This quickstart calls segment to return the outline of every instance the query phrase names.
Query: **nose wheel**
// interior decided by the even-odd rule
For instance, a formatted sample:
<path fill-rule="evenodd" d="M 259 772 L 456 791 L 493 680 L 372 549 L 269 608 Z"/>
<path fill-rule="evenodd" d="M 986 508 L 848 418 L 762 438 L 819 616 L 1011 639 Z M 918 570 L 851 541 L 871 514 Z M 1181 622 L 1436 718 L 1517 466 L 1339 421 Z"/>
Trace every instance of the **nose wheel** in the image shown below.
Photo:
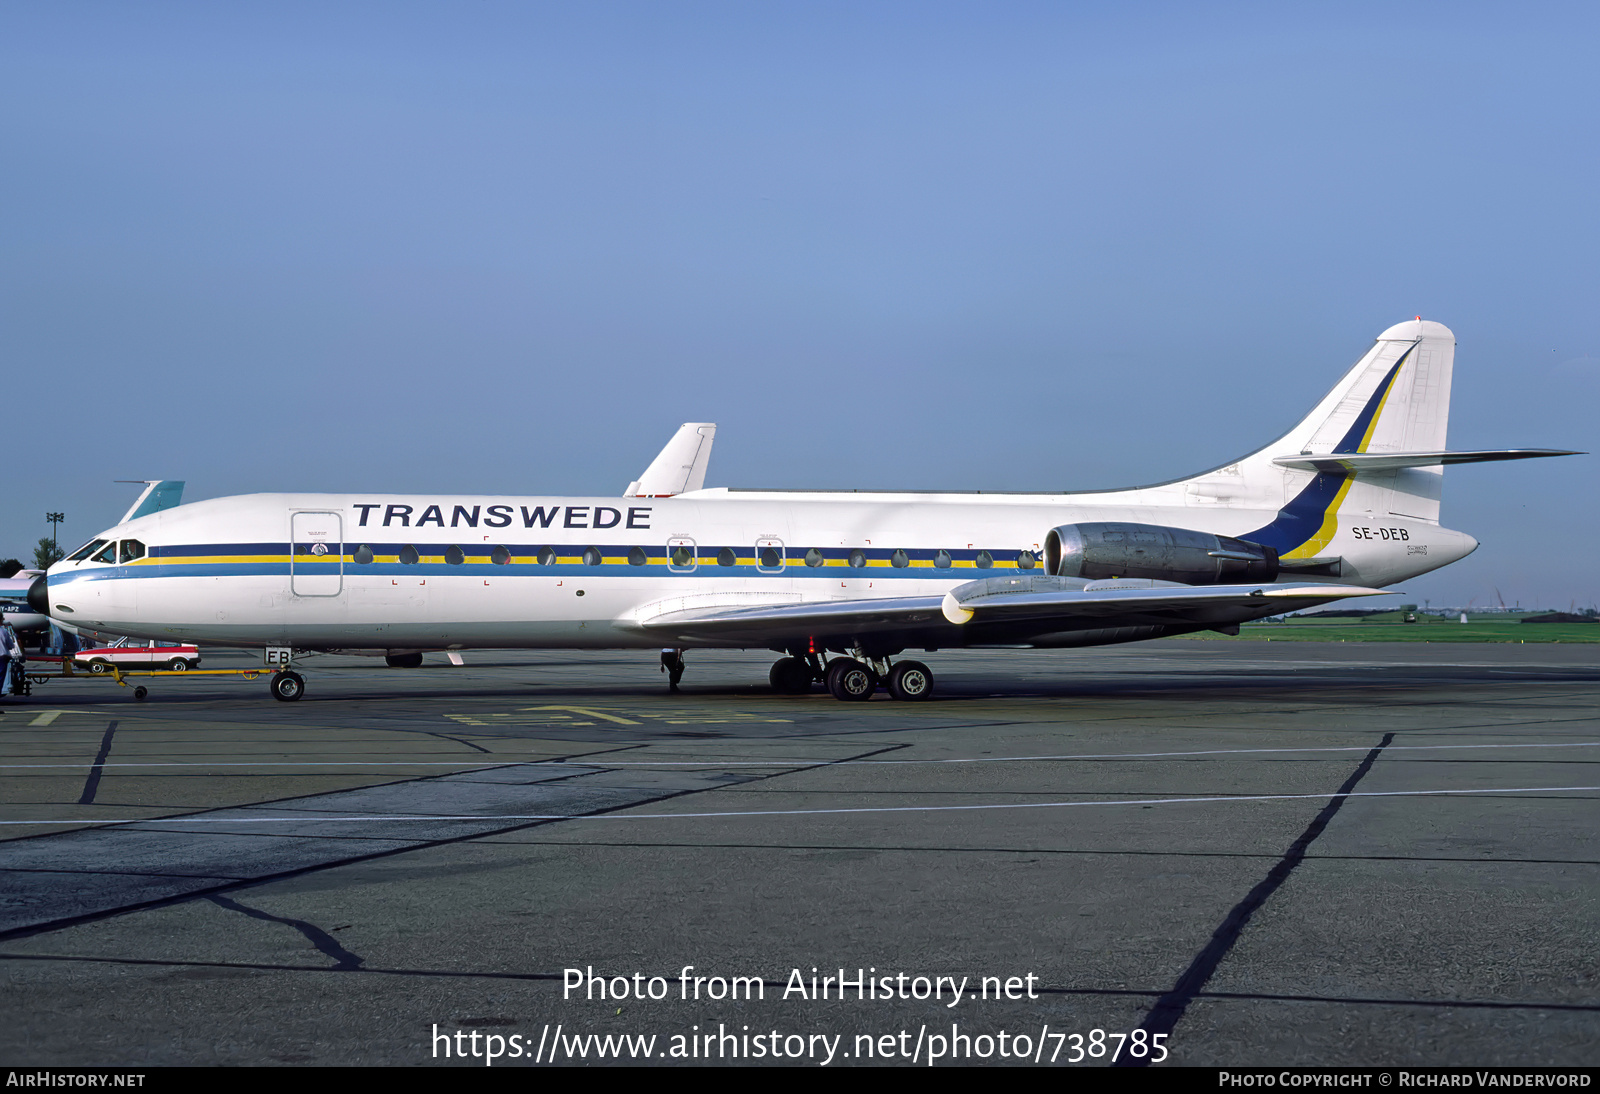
<path fill-rule="evenodd" d="M 297 701 L 303 696 L 305 688 L 304 679 L 298 673 L 288 670 L 275 673 L 272 677 L 269 684 L 271 692 L 274 698 L 280 701 Z"/>

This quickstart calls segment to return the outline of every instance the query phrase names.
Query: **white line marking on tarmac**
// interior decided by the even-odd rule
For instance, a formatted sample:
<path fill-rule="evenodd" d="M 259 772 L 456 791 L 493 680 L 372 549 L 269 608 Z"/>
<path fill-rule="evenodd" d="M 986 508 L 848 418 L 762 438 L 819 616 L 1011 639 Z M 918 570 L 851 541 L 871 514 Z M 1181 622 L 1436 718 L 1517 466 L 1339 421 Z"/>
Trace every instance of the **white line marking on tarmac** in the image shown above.
<path fill-rule="evenodd" d="M 315 816 L 234 817 L 104 818 L 0 821 L 0 825 L 81 825 L 114 826 L 133 824 L 248 824 L 337 822 L 342 823 L 369 823 L 383 821 L 438 822 L 442 821 L 485 822 L 675 819 L 898 813 L 960 812 L 1100 806 L 1156 805 L 1268 801 L 1321 800 L 1336 798 L 1365 798 L 1600 791 L 1600 786 L 1570 786 L 1423 790 L 1413 791 L 1253 795 L 1099 801 L 1066 801 L 1035 803 L 1005 803 L 941 806 L 861 807 L 825 809 L 765 810 L 680 813 L 573 815 L 447 815 L 373 814 L 350 816 Z"/>
<path fill-rule="evenodd" d="M 108 768 L 334 767 L 345 768 L 411 767 L 488 768 L 549 766 L 591 768 L 653 767 L 803 767 L 890 766 L 1095 760 L 1122 760 L 1231 755 L 1367 752 L 1373 745 L 1242 749 L 1120 754 L 1080 754 L 928 759 L 830 761 L 816 758 L 796 758 L 753 761 L 656 761 L 546 760 L 520 761 L 510 758 L 494 761 L 213 761 L 131 761 L 103 764 L 81 763 L 0 765 L 0 771 L 15 770 L 101 767 Z M 1384 752 L 1410 751 L 1565 748 L 1600 747 L 1600 741 L 1590 742 L 1528 742 L 1412 746 L 1389 745 Z"/>

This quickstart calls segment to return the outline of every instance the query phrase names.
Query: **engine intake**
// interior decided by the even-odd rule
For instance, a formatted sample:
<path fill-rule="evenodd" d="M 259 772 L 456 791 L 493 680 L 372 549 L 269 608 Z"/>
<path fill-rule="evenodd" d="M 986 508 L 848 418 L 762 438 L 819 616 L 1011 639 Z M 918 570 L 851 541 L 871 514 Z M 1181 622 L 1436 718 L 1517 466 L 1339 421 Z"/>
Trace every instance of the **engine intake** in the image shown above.
<path fill-rule="evenodd" d="M 1051 529 L 1045 540 L 1045 565 L 1048 574 L 1094 580 L 1117 577 L 1174 581 L 1192 585 L 1209 585 L 1274 581 L 1280 569 L 1277 550 L 1260 544 L 1188 529 L 1132 523 L 1094 522 L 1064 525 Z"/>

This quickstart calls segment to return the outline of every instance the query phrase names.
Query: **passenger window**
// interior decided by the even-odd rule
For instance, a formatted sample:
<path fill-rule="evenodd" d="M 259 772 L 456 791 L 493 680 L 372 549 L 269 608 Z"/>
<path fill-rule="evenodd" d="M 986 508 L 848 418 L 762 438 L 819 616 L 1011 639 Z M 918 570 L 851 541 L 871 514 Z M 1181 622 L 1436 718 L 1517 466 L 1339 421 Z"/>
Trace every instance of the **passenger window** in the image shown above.
<path fill-rule="evenodd" d="M 592 546 L 585 548 L 581 556 L 584 563 L 589 566 L 600 566 L 603 562 L 603 557 L 599 548 Z"/>
<path fill-rule="evenodd" d="M 858 548 L 850 551 L 847 561 L 849 566 L 853 568 L 861 568 L 866 566 L 867 559 L 864 551 Z"/>
<path fill-rule="evenodd" d="M 906 551 L 902 549 L 896 549 L 891 558 L 891 565 L 896 568 L 906 568 L 909 564 L 909 557 Z"/>
<path fill-rule="evenodd" d="M 668 540 L 668 549 L 669 569 L 675 572 L 684 573 L 691 572 L 696 568 L 697 562 L 695 550 L 696 545 L 694 540 L 684 537 L 675 537 Z"/>
<path fill-rule="evenodd" d="M 717 561 L 719 566 L 728 567 L 736 566 L 738 560 L 735 551 L 731 548 L 726 547 L 719 550 L 717 554 Z"/>
<path fill-rule="evenodd" d="M 825 559 L 821 551 L 815 548 L 807 549 L 804 558 L 805 565 L 814 568 L 823 566 Z"/>
<path fill-rule="evenodd" d="M 400 549 L 398 557 L 401 564 L 408 565 L 416 565 L 420 560 L 420 556 L 416 547 L 412 545 L 407 544 Z"/>
<path fill-rule="evenodd" d="M 933 561 L 935 567 L 941 569 L 947 569 L 951 567 L 952 563 L 952 557 L 948 551 L 941 549 L 936 554 Z"/>
<path fill-rule="evenodd" d="M 759 538 L 756 543 L 757 549 L 756 559 L 758 570 L 767 573 L 775 573 L 783 571 L 786 563 L 784 545 L 781 540 L 774 538 Z"/>
<path fill-rule="evenodd" d="M 977 568 L 987 569 L 993 567 L 993 557 L 990 552 L 985 550 L 979 552 L 975 559 L 975 564 Z"/>
<path fill-rule="evenodd" d="M 509 548 L 503 545 L 494 548 L 491 554 L 490 559 L 493 564 L 503 566 L 509 564 L 512 556 Z"/>
<path fill-rule="evenodd" d="M 647 564 L 648 559 L 646 553 L 642 548 L 636 546 L 631 548 L 628 554 L 628 560 L 630 565 L 635 566 L 643 566 Z"/>
<path fill-rule="evenodd" d="M 1037 558 L 1032 552 L 1024 550 L 1018 554 L 1016 562 L 1019 569 L 1026 570 L 1031 570 L 1036 566 Z"/>
<path fill-rule="evenodd" d="M 465 560 L 465 555 L 463 549 L 456 545 L 452 545 L 445 551 L 445 559 L 448 564 L 458 566 L 463 564 Z"/>
<path fill-rule="evenodd" d="M 357 548 L 353 556 L 354 562 L 360 565 L 367 565 L 372 563 L 374 559 L 374 553 L 369 545 L 365 544 L 361 544 Z"/>
<path fill-rule="evenodd" d="M 145 546 L 139 540 L 123 540 L 121 544 L 120 562 L 125 563 L 145 557 L 146 552 Z"/>
<path fill-rule="evenodd" d="M 554 548 L 550 546 L 543 546 L 536 549 L 535 556 L 539 564 L 549 566 L 556 564 L 558 556 Z"/>

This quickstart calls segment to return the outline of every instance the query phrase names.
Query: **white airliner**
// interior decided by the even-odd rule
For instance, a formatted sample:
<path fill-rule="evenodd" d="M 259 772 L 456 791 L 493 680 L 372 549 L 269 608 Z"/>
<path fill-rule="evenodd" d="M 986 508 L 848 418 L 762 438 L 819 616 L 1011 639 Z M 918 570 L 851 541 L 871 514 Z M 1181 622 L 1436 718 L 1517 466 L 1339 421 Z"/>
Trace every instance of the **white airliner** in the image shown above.
<path fill-rule="evenodd" d="M 1445 438 L 1455 338 L 1444 325 L 1419 319 L 1391 327 L 1298 426 L 1254 454 L 1193 477 L 1127 490 L 1087 493 L 861 493 L 703 489 L 713 426 L 691 422 L 623 498 L 260 493 L 202 501 L 129 518 L 55 565 L 30 589 L 30 603 L 62 622 L 136 636 L 246 647 L 388 651 L 397 664 L 426 650 L 489 648 L 665 649 L 675 685 L 688 647 L 767 648 L 782 653 L 769 678 L 780 692 L 802 692 L 821 680 L 839 700 L 868 700 L 882 683 L 896 700 L 926 699 L 934 682 L 925 664 L 896 658 L 907 649 L 1088 646 L 1236 627 L 1252 619 L 1362 595 L 1454 562 L 1476 549 L 1474 538 L 1438 524 L 1443 465 L 1567 454 L 1553 450 L 1448 451 Z M 305 681 L 286 666 L 271 678 L 278 699 L 299 699 Z"/>

